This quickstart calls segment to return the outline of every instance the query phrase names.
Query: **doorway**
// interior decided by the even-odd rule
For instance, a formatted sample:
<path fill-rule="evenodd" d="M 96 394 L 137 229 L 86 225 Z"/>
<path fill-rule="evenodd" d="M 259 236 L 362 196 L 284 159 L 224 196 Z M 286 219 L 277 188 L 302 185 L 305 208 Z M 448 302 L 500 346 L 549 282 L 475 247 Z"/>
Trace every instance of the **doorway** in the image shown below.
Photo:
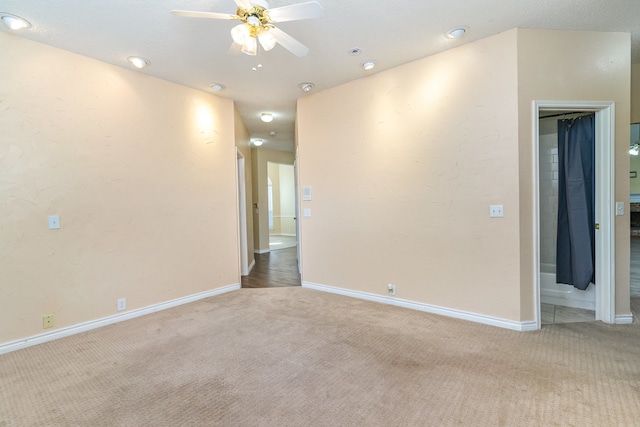
<path fill-rule="evenodd" d="M 295 178 L 294 165 L 271 162 L 267 162 L 268 176 L 269 242 L 269 247 L 270 251 L 297 247 L 296 210 Z"/>
<path fill-rule="evenodd" d="M 536 323 L 538 330 L 542 324 L 541 280 L 545 279 L 541 272 L 544 262 L 541 261 L 541 202 L 541 178 L 540 165 L 541 133 L 540 118 L 547 112 L 595 112 L 595 206 L 594 213 L 596 226 L 595 241 L 595 281 L 594 298 L 595 319 L 610 323 L 615 322 L 615 276 L 613 208 L 614 180 L 614 104 L 610 102 L 534 101 L 533 106 L 534 176 L 534 229 L 535 233 L 534 270 L 536 317 Z"/>

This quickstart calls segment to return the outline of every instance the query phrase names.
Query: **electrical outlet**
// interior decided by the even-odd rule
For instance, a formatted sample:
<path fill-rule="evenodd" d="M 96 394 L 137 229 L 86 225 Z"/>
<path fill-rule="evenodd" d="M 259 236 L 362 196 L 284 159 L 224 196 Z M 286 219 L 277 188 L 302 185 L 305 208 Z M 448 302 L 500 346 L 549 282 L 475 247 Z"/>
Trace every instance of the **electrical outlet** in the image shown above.
<path fill-rule="evenodd" d="M 493 218 L 499 218 L 504 217 L 504 209 L 503 205 L 490 205 L 490 217 Z"/>
<path fill-rule="evenodd" d="M 49 215 L 48 220 L 49 229 L 60 229 L 60 220 L 59 215 Z"/>
<path fill-rule="evenodd" d="M 396 289 L 395 285 L 391 284 L 388 284 L 388 291 L 389 295 L 395 295 L 396 291 Z"/>
<path fill-rule="evenodd" d="M 117 311 L 122 311 L 126 310 L 126 298 L 121 298 L 117 300 Z"/>
<path fill-rule="evenodd" d="M 53 315 L 45 315 L 43 318 L 43 328 L 45 329 L 53 327 Z"/>

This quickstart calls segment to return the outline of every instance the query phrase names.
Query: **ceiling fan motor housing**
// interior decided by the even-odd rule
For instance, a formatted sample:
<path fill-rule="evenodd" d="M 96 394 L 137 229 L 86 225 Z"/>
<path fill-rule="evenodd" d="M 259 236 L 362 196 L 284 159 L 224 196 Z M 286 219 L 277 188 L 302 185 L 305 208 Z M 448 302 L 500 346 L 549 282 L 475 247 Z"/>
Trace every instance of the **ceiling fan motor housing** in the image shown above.
<path fill-rule="evenodd" d="M 268 12 L 265 8 L 259 5 L 254 5 L 251 9 L 247 10 L 241 7 L 238 7 L 236 14 L 240 19 L 243 22 L 253 27 L 264 27 L 271 22 Z"/>

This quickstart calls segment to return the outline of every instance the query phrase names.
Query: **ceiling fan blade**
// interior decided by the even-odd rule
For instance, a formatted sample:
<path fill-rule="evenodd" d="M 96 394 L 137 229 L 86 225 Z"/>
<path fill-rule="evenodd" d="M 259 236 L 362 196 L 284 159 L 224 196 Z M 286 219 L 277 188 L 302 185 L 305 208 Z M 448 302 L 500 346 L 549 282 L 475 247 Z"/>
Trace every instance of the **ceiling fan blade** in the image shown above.
<path fill-rule="evenodd" d="M 249 0 L 234 0 L 237 6 L 241 7 L 246 10 L 250 10 L 252 7 L 251 1 Z"/>
<path fill-rule="evenodd" d="M 182 10 L 174 10 L 170 12 L 176 16 L 188 17 L 199 18 L 224 19 L 236 19 L 237 15 L 220 13 L 208 12 L 190 11 Z"/>
<path fill-rule="evenodd" d="M 316 1 L 311 1 L 309 2 L 280 7 L 268 10 L 269 16 L 272 22 L 276 23 L 296 20 L 311 19 L 322 17 L 324 13 L 323 7 Z"/>
<path fill-rule="evenodd" d="M 308 53 L 309 49 L 301 43 L 283 31 L 275 27 L 269 28 L 269 33 L 272 34 L 278 43 L 295 55 L 299 57 L 303 57 Z"/>

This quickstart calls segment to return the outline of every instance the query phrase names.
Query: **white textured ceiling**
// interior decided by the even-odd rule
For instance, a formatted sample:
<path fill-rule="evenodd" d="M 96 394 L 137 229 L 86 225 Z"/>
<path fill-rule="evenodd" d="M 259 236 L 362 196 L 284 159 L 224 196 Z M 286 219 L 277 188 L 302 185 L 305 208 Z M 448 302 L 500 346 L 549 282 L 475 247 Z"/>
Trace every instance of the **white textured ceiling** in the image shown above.
<path fill-rule="evenodd" d="M 231 41 L 229 31 L 238 22 L 177 17 L 169 13 L 174 9 L 230 13 L 236 13 L 234 0 L 0 0 L 0 11 L 18 15 L 30 21 L 32 28 L 14 34 L 123 67 L 131 68 L 126 59 L 130 55 L 144 56 L 152 65 L 139 72 L 205 91 L 212 82 L 223 83 L 227 88 L 217 95 L 234 100 L 252 137 L 265 139 L 266 148 L 292 150 L 296 99 L 306 95 L 297 86 L 303 82 L 314 82 L 316 92 L 467 43 L 517 27 L 555 29 L 630 32 L 632 40 L 632 63 L 640 63 L 640 0 L 344 0 L 319 0 L 326 14 L 320 19 L 281 23 L 277 25 L 311 49 L 306 57 L 298 58 L 279 46 L 257 57 L 227 55 Z M 466 26 L 470 29 L 464 39 L 453 41 L 445 38 L 443 34 L 455 26 Z M 275 120 L 270 124 L 263 124 L 258 118 L 262 111 L 274 112 Z M 269 5 L 273 8 L 307 1 L 270 0 Z M 369 59 L 378 62 L 374 71 L 365 72 L 359 65 Z M 348 50 L 358 46 L 363 52 L 358 56 L 350 56 Z M 264 65 L 260 71 L 251 71 L 258 62 Z M 269 135 L 271 130 L 278 132 L 274 138 Z M 0 31 L 12 31 L 0 25 Z"/>

